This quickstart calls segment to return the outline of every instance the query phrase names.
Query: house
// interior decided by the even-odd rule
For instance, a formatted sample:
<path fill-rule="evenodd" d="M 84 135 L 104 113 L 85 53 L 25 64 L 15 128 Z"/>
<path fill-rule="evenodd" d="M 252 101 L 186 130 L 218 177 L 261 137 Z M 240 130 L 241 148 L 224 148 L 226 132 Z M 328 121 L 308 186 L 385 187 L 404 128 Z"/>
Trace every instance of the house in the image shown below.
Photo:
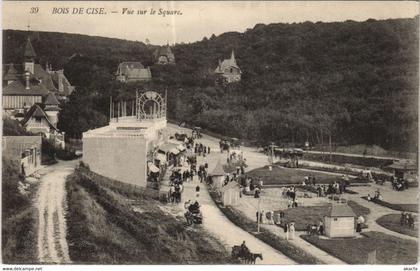
<path fill-rule="evenodd" d="M 171 64 L 175 64 L 175 57 L 168 43 L 166 46 L 163 46 L 159 48 L 155 51 L 155 54 L 156 64 L 162 65 Z"/>
<path fill-rule="evenodd" d="M 218 65 L 214 72 L 218 80 L 222 79 L 224 82 L 229 83 L 237 82 L 241 80 L 241 70 L 237 64 L 235 57 L 233 49 L 231 55 L 230 59 L 226 59 L 221 62 L 220 59 Z"/>
<path fill-rule="evenodd" d="M 20 121 L 25 130 L 34 134 L 39 134 L 50 140 L 51 143 L 57 147 L 64 149 L 65 145 L 64 132 L 60 132 L 57 127 L 58 119 L 58 114 L 60 110 L 59 106 L 60 104 L 58 100 L 52 92 L 46 98 L 44 104 L 34 104 L 25 114 L 23 120 Z"/>
<path fill-rule="evenodd" d="M 234 206 L 238 204 L 239 203 L 240 195 L 240 188 L 239 184 L 235 181 L 231 181 L 220 189 L 221 196 L 221 200 L 224 206 Z"/>
<path fill-rule="evenodd" d="M 2 143 L 3 155 L 8 159 L 12 161 L 17 163 L 20 167 L 21 173 L 28 177 L 40 169 L 41 163 L 41 153 L 42 141 L 41 136 L 4 136 L 2 139 Z"/>
<path fill-rule="evenodd" d="M 37 56 L 29 38 L 28 37 L 24 50 L 24 62 L 21 64 L 7 64 L 3 66 L 3 89 L 2 93 L 3 99 L 3 113 L 8 116 L 13 117 L 17 115 L 21 117 L 24 111 L 27 110 L 35 104 L 43 102 L 49 93 L 53 93 L 61 100 L 66 100 L 74 89 L 64 75 L 64 70 L 53 71 L 50 65 L 47 62 L 45 70 L 40 64 L 36 63 Z"/>
<path fill-rule="evenodd" d="M 329 209 L 328 214 L 324 217 L 325 233 L 326 236 L 331 238 L 336 237 L 355 237 L 355 218 L 356 216 L 352 209 L 346 204 L 340 204 L 333 204 Z"/>
<path fill-rule="evenodd" d="M 209 175 L 212 179 L 212 183 L 213 187 L 219 189 L 223 187 L 224 182 L 226 173 L 224 171 L 222 163 L 219 160 L 211 173 Z"/>
<path fill-rule="evenodd" d="M 150 67 L 145 68 L 140 62 L 123 62 L 119 64 L 118 69 L 116 73 L 116 79 L 121 82 L 125 82 L 146 81 L 150 81 L 152 78 Z"/>
<path fill-rule="evenodd" d="M 25 118 L 21 122 L 22 126 L 24 127 L 26 131 L 36 134 L 39 134 L 49 139 L 50 134 L 58 132 L 58 130 L 54 124 L 50 120 L 47 114 L 42 107 L 42 104 L 35 104 L 27 111 Z"/>

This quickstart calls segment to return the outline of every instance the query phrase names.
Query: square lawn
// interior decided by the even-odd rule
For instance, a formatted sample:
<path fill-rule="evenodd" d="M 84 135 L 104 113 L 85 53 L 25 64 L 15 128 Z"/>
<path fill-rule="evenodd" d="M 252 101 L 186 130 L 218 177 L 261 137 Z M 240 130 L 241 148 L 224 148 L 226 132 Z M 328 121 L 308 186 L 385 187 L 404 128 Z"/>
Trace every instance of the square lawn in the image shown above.
<path fill-rule="evenodd" d="M 316 236 L 302 236 L 304 239 L 323 250 L 350 264 L 366 264 L 368 255 L 372 251 L 376 249 L 376 264 L 398 264 L 402 265 L 417 264 L 418 246 L 417 242 L 396 237 L 379 232 L 366 232 L 362 234 L 363 238 L 348 238 L 326 239 L 321 239 Z"/>
<path fill-rule="evenodd" d="M 301 231 L 305 231 L 308 224 L 318 224 L 320 220 L 322 220 L 324 216 L 328 214 L 330 204 L 322 206 L 310 206 L 291 208 L 282 211 L 285 213 L 285 221 L 289 222 L 294 221 L 295 223 L 296 230 Z M 353 201 L 349 201 L 348 204 L 352 209 L 357 216 L 361 215 L 365 217 L 370 213 L 369 209 Z M 274 219 L 277 223 L 277 214 L 281 211 L 275 211 Z"/>
<path fill-rule="evenodd" d="M 411 228 L 407 225 L 401 225 L 400 223 L 401 215 L 399 214 L 389 214 L 383 216 L 376 220 L 377 223 L 383 227 L 396 232 L 414 237 L 418 237 L 419 233 L 418 231 L 418 227 L 412 228 Z M 414 220 L 418 222 L 418 219 L 415 215 Z"/>
<path fill-rule="evenodd" d="M 341 180 L 340 177 L 327 174 L 320 172 L 308 171 L 297 169 L 286 168 L 275 166 L 273 166 L 272 171 L 269 171 L 268 166 L 263 167 L 255 169 L 247 173 L 247 175 L 253 178 L 261 177 L 263 181 L 264 185 L 281 184 L 302 184 L 305 176 L 312 176 L 316 178 L 316 184 L 329 184 L 335 181 Z"/>

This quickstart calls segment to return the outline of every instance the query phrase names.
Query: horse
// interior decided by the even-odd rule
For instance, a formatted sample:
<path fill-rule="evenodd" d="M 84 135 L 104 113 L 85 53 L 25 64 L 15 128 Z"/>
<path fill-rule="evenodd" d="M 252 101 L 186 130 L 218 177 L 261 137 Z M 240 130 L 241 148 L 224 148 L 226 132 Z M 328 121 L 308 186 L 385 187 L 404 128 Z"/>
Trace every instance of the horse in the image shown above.
<path fill-rule="evenodd" d="M 245 263 L 248 264 L 254 264 L 256 263 L 256 259 L 259 258 L 262 260 L 263 260 L 263 258 L 262 253 L 248 253 L 245 258 Z"/>
<path fill-rule="evenodd" d="M 232 258 L 237 259 L 237 258 L 241 258 L 242 254 L 241 256 L 241 250 L 242 252 L 241 246 L 236 245 L 235 244 L 232 248 L 231 254 Z"/>
<path fill-rule="evenodd" d="M 242 250 L 241 246 L 235 245 L 232 248 L 231 254 L 232 258 L 237 259 L 239 258 L 245 262 L 245 264 L 254 264 L 256 263 L 256 259 L 259 258 L 262 260 L 263 260 L 263 258 L 262 253 L 252 253 L 248 251 L 242 251 Z"/>

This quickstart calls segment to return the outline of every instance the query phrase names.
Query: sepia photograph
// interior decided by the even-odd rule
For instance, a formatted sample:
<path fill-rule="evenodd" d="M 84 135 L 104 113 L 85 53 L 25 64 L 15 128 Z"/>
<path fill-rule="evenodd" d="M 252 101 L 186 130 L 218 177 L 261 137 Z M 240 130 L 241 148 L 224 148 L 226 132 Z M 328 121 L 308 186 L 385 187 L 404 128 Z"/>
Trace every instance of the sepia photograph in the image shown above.
<path fill-rule="evenodd" d="M 292 268 L 297 265 L 314 270 L 329 266 L 364 265 L 364 269 L 385 265 L 393 270 L 416 271 L 419 253 L 418 124 L 419 82 L 419 3 L 414 1 L 2 1 L 2 113 L 1 270 L 99 270 L 112 264 L 114 270 L 159 268 L 165 270 L 181 265 L 196 265 L 195 269 L 250 267 Z"/>

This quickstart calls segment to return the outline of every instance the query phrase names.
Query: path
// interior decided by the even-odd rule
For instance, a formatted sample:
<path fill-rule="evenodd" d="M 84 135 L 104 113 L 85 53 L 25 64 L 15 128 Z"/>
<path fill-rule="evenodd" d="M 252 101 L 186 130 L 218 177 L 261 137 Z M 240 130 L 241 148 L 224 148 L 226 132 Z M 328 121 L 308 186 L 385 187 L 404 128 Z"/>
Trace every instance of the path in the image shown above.
<path fill-rule="evenodd" d="M 66 202 L 65 184 L 67 175 L 71 174 L 78 160 L 71 161 L 60 161 L 56 164 L 45 168 L 40 171 L 41 176 L 39 189 L 37 194 L 37 198 L 35 203 L 38 211 L 38 239 L 37 243 L 38 249 L 38 257 L 40 263 L 70 263 L 67 240 L 66 239 L 66 222 L 65 218 Z"/>
<path fill-rule="evenodd" d="M 376 222 L 377 219 L 385 215 L 390 214 L 400 214 L 401 212 L 394 210 L 366 200 L 361 198 L 366 191 L 359 187 L 352 187 L 351 189 L 360 194 L 349 195 L 346 197 L 350 200 L 354 201 L 359 204 L 370 209 L 370 213 L 367 217 L 366 222 L 369 231 L 377 231 L 381 232 L 397 237 L 404 239 L 412 240 L 417 242 L 418 238 L 404 234 L 399 233 L 388 229 L 383 227 Z M 373 192 L 376 189 L 371 188 Z"/>
<path fill-rule="evenodd" d="M 294 239 L 289 241 L 289 242 L 305 251 L 324 263 L 329 265 L 333 264 L 338 265 L 348 264 L 341 260 L 329 254 L 299 237 L 301 235 L 306 233 L 302 232 L 296 231 L 296 235 Z M 241 211 L 250 219 L 255 221 L 255 214 L 257 211 L 257 205 L 252 203 L 248 200 L 242 200 L 241 204 L 246 208 L 241 208 Z M 283 239 L 286 239 L 286 235 L 281 227 L 275 225 L 265 224 L 261 224 L 261 228 L 262 227 L 268 230 L 272 233 L 278 236 Z M 279 205 L 278 202 L 273 203 L 270 199 L 267 200 L 268 196 L 263 196 L 264 201 L 261 202 L 261 207 L 266 210 L 271 208 L 265 208 L 262 206 L 268 206 Z M 267 193 L 269 191 L 263 191 L 263 193 Z M 253 201 L 257 199 L 252 198 Z M 242 210 L 246 209 L 246 211 Z"/>
<path fill-rule="evenodd" d="M 350 199 L 370 209 L 371 213 L 367 218 L 367 223 L 370 231 L 378 231 L 398 237 L 417 241 L 417 238 L 395 232 L 385 228 L 376 223 L 376 219 L 386 214 L 395 213 L 399 213 L 397 211 L 372 203 L 366 201 L 360 198 L 365 188 L 362 187 L 360 193 L 355 195 L 348 195 Z M 296 237 L 295 240 L 289 242 L 293 242 L 293 244 L 327 264 L 346 264 L 346 263 L 307 242 L 300 237 Z M 248 171 L 268 165 L 268 159 L 266 155 L 258 151 L 254 148 L 245 147 L 241 147 L 248 166 L 246 169 Z M 210 167 L 209 171 L 210 173 L 218 158 L 225 162 L 225 154 L 220 154 L 218 145 L 219 139 L 206 135 L 204 135 L 202 139 L 196 141 L 212 148 L 212 154 L 205 159 L 209 162 Z M 277 226 L 271 225 L 263 225 L 263 227 L 269 230 L 273 233 L 285 239 L 285 234 Z M 180 130 L 190 135 L 191 130 L 184 128 L 180 128 L 174 125 L 167 125 L 172 129 L 172 134 Z M 208 194 L 206 190 L 200 197 L 200 205 L 204 201 L 206 205 Z M 194 195 L 193 187 L 188 184 L 187 183 L 186 188 L 187 195 Z M 206 186 L 202 185 L 200 189 L 204 190 Z M 203 206 L 204 207 L 203 211 L 207 212 L 206 206 Z M 219 210 L 220 215 L 225 219 L 223 214 Z M 210 222 L 206 219 L 204 225 Z M 213 155 L 216 151 L 219 155 Z M 251 219 L 254 219 L 254 217 L 247 216 Z M 352 190 L 356 190 L 359 188 L 352 188 Z M 300 235 L 298 231 L 296 235 Z M 226 232 L 230 234 L 228 230 Z"/>
<path fill-rule="evenodd" d="M 197 199 L 195 191 L 195 186 L 200 185 L 200 195 L 198 198 L 203 215 L 203 228 L 216 237 L 222 242 L 230 252 L 232 245 L 239 245 L 245 240 L 247 245 L 253 253 L 263 253 L 263 260 L 257 260 L 256 264 L 284 264 L 286 265 L 295 264 L 295 262 L 284 255 L 280 252 L 235 225 L 221 212 L 212 199 L 209 194 L 205 183 L 199 183 L 198 179 L 196 176 L 194 180 L 195 181 L 184 183 L 183 202 L 189 199 L 193 200 Z M 209 165 L 209 172 L 211 172 L 216 165 L 221 156 L 219 151 L 218 140 L 205 135 L 203 138 L 197 141 L 211 148 L 211 154 L 205 158 Z M 179 130 L 178 128 L 171 125 L 169 125 L 172 134 Z M 183 214 L 185 211 L 181 203 L 179 210 L 179 214 Z M 198 164 L 202 164 L 204 160 L 203 157 L 198 157 Z M 190 131 L 183 129 L 183 132 L 190 133 Z"/>

